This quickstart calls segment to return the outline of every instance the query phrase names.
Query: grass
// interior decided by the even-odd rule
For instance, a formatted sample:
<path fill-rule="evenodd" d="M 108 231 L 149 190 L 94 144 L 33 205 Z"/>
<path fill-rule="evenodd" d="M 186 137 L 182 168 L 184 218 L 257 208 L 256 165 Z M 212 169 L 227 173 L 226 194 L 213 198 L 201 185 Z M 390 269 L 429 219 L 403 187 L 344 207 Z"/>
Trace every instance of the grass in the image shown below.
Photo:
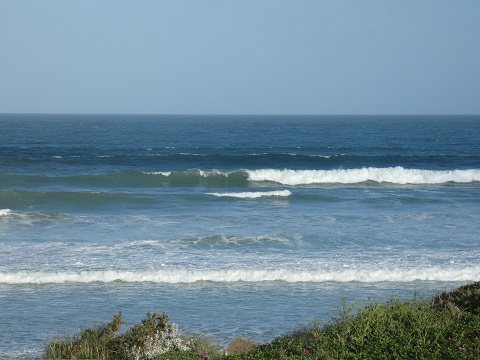
<path fill-rule="evenodd" d="M 426 300 L 416 299 L 402 301 L 395 299 L 380 303 L 371 302 L 354 305 L 342 304 L 337 315 L 328 323 L 313 322 L 284 336 L 277 338 L 270 343 L 252 346 L 246 351 L 240 350 L 235 354 L 225 355 L 215 343 L 200 336 L 178 337 L 176 345 L 159 347 L 163 352 L 144 354 L 135 359 L 168 359 L 172 360 L 195 359 L 255 360 L 260 359 L 458 359 L 480 359 L 480 281 L 457 288 L 450 292 L 444 292 Z M 85 329 L 77 337 L 53 340 L 46 348 L 44 357 L 50 359 L 70 358 L 121 359 L 133 359 L 130 349 L 134 346 L 141 349 L 158 331 L 171 332 L 176 328 L 168 322 L 167 314 L 147 314 L 147 319 L 122 334 L 118 331 L 123 324 L 120 313 L 115 315 L 112 322 L 99 328 Z"/>

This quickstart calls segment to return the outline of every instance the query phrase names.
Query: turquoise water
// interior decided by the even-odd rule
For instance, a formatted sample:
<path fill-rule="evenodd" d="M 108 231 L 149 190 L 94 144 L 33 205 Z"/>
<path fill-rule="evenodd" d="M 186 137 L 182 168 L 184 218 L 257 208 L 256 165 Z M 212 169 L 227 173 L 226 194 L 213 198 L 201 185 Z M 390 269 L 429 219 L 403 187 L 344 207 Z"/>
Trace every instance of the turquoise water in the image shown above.
<path fill-rule="evenodd" d="M 57 334 L 72 334 L 82 327 L 109 320 L 120 309 L 131 324 L 140 320 L 147 311 L 168 312 L 172 320 L 188 330 L 209 333 L 223 343 L 238 335 L 268 341 L 315 317 L 327 320 L 342 297 L 383 299 L 391 295 L 410 297 L 416 291 L 426 295 L 480 278 L 480 141 L 480 116 L 368 117 L 313 116 L 309 117 L 281 116 L 194 116 L 0 115 L 0 342 L 0 351 L 6 358 L 31 357 L 40 352 L 43 345 Z"/>

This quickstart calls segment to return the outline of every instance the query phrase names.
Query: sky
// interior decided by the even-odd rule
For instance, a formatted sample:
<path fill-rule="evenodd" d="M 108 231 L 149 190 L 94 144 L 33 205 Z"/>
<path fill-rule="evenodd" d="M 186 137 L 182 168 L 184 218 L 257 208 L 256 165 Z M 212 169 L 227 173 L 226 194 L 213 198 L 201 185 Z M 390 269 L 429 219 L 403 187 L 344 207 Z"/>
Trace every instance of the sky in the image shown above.
<path fill-rule="evenodd" d="M 0 113 L 103 113 L 126 114 L 480 114 L 480 0 L 128 0 L 0 0 Z"/>

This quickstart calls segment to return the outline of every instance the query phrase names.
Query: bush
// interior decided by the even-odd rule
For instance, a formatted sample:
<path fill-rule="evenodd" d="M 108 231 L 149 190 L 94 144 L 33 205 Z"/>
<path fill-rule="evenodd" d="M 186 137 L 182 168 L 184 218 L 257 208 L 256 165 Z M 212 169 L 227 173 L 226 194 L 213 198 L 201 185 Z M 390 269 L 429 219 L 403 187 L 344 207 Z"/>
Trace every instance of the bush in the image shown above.
<path fill-rule="evenodd" d="M 403 302 L 397 299 L 392 299 L 384 303 L 375 304 L 371 302 L 358 306 L 343 306 L 331 323 L 322 326 L 317 322 L 249 352 L 244 359 L 304 359 L 308 356 L 317 359 L 480 359 L 480 315 L 478 309 L 480 298 L 480 281 L 436 296 L 430 301 L 421 301 L 417 299 Z"/>
<path fill-rule="evenodd" d="M 112 322 L 98 327 L 83 329 L 80 334 L 72 337 L 57 338 L 48 344 L 44 352 L 44 358 L 49 359 L 64 359 L 68 358 L 91 359 L 108 359 L 113 357 L 121 359 L 124 352 L 117 339 L 119 338 L 119 333 L 122 325 L 127 325 L 122 320 L 122 315 L 120 311 L 117 315 L 113 315 Z"/>
<path fill-rule="evenodd" d="M 480 315 L 480 282 L 476 282 L 471 284 L 465 285 L 458 288 L 451 292 L 444 292 L 432 298 L 432 305 L 437 309 L 458 307 L 457 308 L 471 313 L 476 315 Z"/>
<path fill-rule="evenodd" d="M 262 344 L 258 342 L 253 340 L 247 339 L 240 337 L 236 337 L 238 338 L 233 339 L 226 349 L 226 353 L 229 354 L 238 354 L 242 355 L 247 353 L 251 350 Z"/>
<path fill-rule="evenodd" d="M 280 337 L 267 344 L 233 354 L 221 355 L 218 346 L 205 337 L 191 336 L 186 339 L 181 337 L 175 324 L 169 324 L 167 314 L 147 314 L 147 318 L 120 335 L 120 327 L 125 324 L 121 318 L 121 312 L 114 316 L 112 322 L 101 327 L 85 329 L 77 337 L 53 340 L 46 348 L 45 358 L 59 359 L 65 358 L 116 359 L 168 359 L 172 360 L 203 359 L 246 360 L 277 359 L 480 359 L 480 281 L 457 288 L 451 292 L 443 292 L 426 301 L 415 298 L 409 301 L 394 299 L 381 303 L 362 303 L 358 306 L 343 304 L 337 316 L 332 318 L 331 322 L 323 325 L 318 322 L 313 322 L 306 326 L 285 336 Z"/>
<path fill-rule="evenodd" d="M 64 338 L 56 339 L 47 346 L 44 353 L 44 359 L 63 359 L 67 358 L 90 359 L 121 359 L 148 360 L 170 351 L 186 351 L 190 348 L 181 338 L 176 324 L 168 324 L 168 314 L 148 313 L 142 324 L 138 324 L 121 334 L 120 330 L 122 325 L 127 325 L 122 320 L 122 315 L 120 311 L 117 315 L 113 315 L 113 321 L 100 327 L 84 329 L 80 334 L 71 338 Z"/>

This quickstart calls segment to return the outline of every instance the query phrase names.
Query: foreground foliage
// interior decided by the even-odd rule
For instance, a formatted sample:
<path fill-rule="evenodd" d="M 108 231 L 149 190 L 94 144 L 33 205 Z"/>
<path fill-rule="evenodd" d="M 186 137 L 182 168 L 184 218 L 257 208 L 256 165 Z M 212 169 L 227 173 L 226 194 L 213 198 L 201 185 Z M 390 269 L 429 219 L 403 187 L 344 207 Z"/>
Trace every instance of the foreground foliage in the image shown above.
<path fill-rule="evenodd" d="M 480 359 L 480 281 L 435 296 L 429 301 L 414 299 L 407 301 L 392 299 L 386 302 L 376 304 L 371 302 L 357 306 L 343 304 L 338 314 L 331 322 L 324 325 L 314 322 L 303 328 L 241 354 L 221 355 L 211 342 L 203 341 L 199 337 L 181 338 L 174 324 L 169 324 L 167 315 L 147 314 L 147 319 L 122 334 L 118 333 L 122 324 L 120 312 L 111 323 L 96 329 L 85 329 L 78 338 L 57 340 L 48 345 L 45 358 L 146 359 L 198 359 L 202 358 L 243 360 L 266 359 L 466 359 Z"/>
<path fill-rule="evenodd" d="M 149 360 L 156 356 L 173 351 L 185 352 L 190 350 L 189 343 L 181 338 L 176 324 L 169 324 L 167 314 L 148 313 L 142 324 L 137 324 L 123 333 L 119 333 L 122 325 L 127 325 L 122 319 L 122 313 L 113 316 L 112 322 L 102 326 L 84 329 L 80 334 L 72 338 L 56 339 L 46 347 L 44 358 L 51 359 L 64 359 L 68 358 L 85 359 L 118 359 Z"/>

